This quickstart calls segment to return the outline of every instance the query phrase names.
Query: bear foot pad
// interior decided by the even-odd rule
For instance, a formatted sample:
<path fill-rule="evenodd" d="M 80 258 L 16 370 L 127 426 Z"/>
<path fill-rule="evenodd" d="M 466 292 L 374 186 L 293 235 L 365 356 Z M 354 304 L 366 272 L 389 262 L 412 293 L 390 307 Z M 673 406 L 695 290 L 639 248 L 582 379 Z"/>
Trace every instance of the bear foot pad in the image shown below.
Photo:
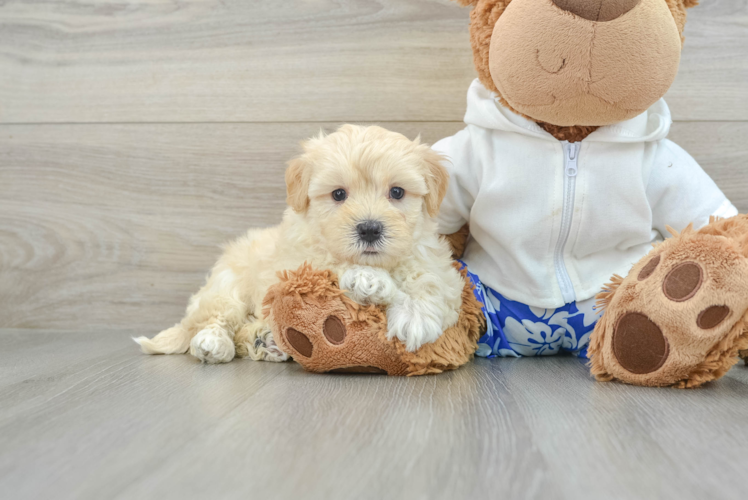
<path fill-rule="evenodd" d="M 637 385 L 695 387 L 720 377 L 738 360 L 739 352 L 748 346 L 748 261 L 733 240 L 704 230 L 698 232 L 688 229 L 657 246 L 633 268 L 626 279 L 615 277 L 606 291 L 598 296 L 598 304 L 605 308 L 605 313 L 596 326 L 589 352 L 592 373 L 600 380 L 616 379 Z"/>
<path fill-rule="evenodd" d="M 282 333 L 279 344 L 307 369 L 316 372 L 341 373 L 403 374 L 408 368 L 398 360 L 396 349 L 388 349 L 378 338 L 377 331 L 370 332 L 367 324 L 353 324 L 348 312 L 334 306 L 343 305 L 342 301 L 333 300 L 324 307 L 317 304 L 294 304 L 292 317 L 286 314 L 283 320 L 292 326 L 280 329 Z M 340 362 L 349 363 L 362 359 L 363 352 L 370 356 L 364 364 L 339 367 Z M 347 322 L 358 338 L 346 343 L 348 336 Z M 319 325 L 315 324 L 320 316 L 325 318 L 321 325 L 321 335 L 314 333 L 320 331 Z M 326 315 L 331 307 L 337 310 L 335 315 Z"/>

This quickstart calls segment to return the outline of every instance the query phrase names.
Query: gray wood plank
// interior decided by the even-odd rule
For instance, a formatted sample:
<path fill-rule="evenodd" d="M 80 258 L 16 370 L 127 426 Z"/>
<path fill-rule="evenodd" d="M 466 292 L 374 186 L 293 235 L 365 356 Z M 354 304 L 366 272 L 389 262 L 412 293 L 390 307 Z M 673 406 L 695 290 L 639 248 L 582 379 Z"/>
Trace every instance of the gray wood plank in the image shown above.
<path fill-rule="evenodd" d="M 40 357 L 36 364 L 37 374 L 0 388 L 0 490 L 18 499 L 56 498 L 111 498 L 135 479 L 160 467 L 161 463 L 178 457 L 181 449 L 196 436 L 216 426 L 241 403 L 275 377 L 283 373 L 292 364 L 238 363 L 218 367 L 202 365 L 189 356 L 143 356 L 126 334 L 114 332 L 103 333 L 113 351 L 97 358 L 91 358 L 94 333 L 87 332 L 83 335 L 57 334 L 77 349 L 71 352 L 60 351 L 59 358 L 67 361 L 66 365 L 49 368 Z M 0 337 L 6 344 L 15 341 L 3 333 Z M 39 339 L 42 347 L 45 339 Z"/>
<path fill-rule="evenodd" d="M 315 376 L 301 372 L 296 364 L 283 376 L 278 377 L 244 405 L 182 450 L 179 461 L 166 461 L 160 468 L 134 482 L 117 498 L 138 498 L 147 495 L 163 498 L 179 498 L 185 495 L 211 496 L 214 486 L 199 478 L 220 476 L 229 498 L 242 498 L 249 488 L 259 498 L 404 498 L 493 498 L 497 496 L 534 498 L 557 497 L 545 475 L 546 461 L 539 455 L 530 430 L 517 411 L 515 402 L 500 377 L 485 377 L 475 369 L 462 370 L 439 377 L 409 378 Z"/>
<path fill-rule="evenodd" d="M 26 2 L 15 0 L 0 3 L 0 123 L 259 121 L 453 121 L 462 118 L 467 87 L 475 75 L 468 35 L 468 11 L 447 0 L 261 0 L 195 0 L 175 2 L 144 2 L 129 0 Z M 744 0 L 711 0 L 691 11 L 679 76 L 667 96 L 677 120 L 744 120 L 748 116 L 748 60 L 743 56 L 748 39 L 748 3 Z"/>
<path fill-rule="evenodd" d="M 482 379 L 476 371 L 466 370 L 440 378 L 322 377 L 303 373 L 298 365 L 239 361 L 223 366 L 200 365 L 187 356 L 151 357 L 139 354 L 134 344 L 111 353 L 93 364 L 79 354 L 67 357 L 72 364 L 39 382 L 35 392 L 19 391 L 12 386 L 0 389 L 0 489 L 14 493 L 14 498 L 189 498 L 206 495 L 216 498 L 300 498 L 445 498 L 465 493 L 485 499 L 497 480 L 503 483 L 499 490 L 515 496 L 529 492 L 533 499 L 551 487 L 543 481 L 543 460 L 531 444 L 532 439 L 503 383 L 495 378 Z M 67 337 L 83 353 L 88 349 L 86 338 Z M 110 342 L 118 346 L 129 339 L 108 335 Z M 510 481 L 519 474 L 526 479 L 522 482 Z"/>
<path fill-rule="evenodd" d="M 90 334 L 45 332 L 37 337 L 39 350 L 66 340 L 73 348 L 60 354 L 68 363 L 49 367 L 44 356 L 36 359 L 37 374 L 0 387 L 0 489 L 15 498 L 301 498 L 676 498 L 738 498 L 742 493 L 742 473 L 746 466 L 748 385 L 732 376 L 748 370 L 737 366 L 726 378 L 696 390 L 653 389 L 593 382 L 582 362 L 571 357 L 478 360 L 453 373 L 417 378 L 304 374 L 298 365 L 237 361 L 223 366 L 203 366 L 187 356 L 144 356 L 123 332 L 101 332 L 110 348 L 106 353 L 91 345 Z M 25 363 L 36 363 L 25 340 L 14 331 L 0 330 L 0 340 L 16 354 L 0 353 L 0 365 L 20 354 Z"/>
<path fill-rule="evenodd" d="M 726 376 L 733 378 L 745 384 L 748 384 L 748 364 L 744 361 L 739 361 L 737 365 L 730 370 Z"/>
<path fill-rule="evenodd" d="M 748 102 L 743 101 L 748 95 L 748 59 L 745 54 L 748 43 L 748 0 L 702 0 L 699 5 L 688 10 L 688 19 L 684 34 L 686 38 L 678 75 L 672 87 L 665 97 L 676 120 L 745 120 L 748 116 Z M 733 83 L 719 83 L 719 79 L 727 79 Z"/>
<path fill-rule="evenodd" d="M 36 384 L 48 382 L 51 378 L 58 377 L 60 372 L 66 369 L 73 359 L 79 363 L 92 364 L 122 348 L 127 337 L 124 332 L 90 332 L 31 329 L 0 329 L 2 333 L 3 346 L 0 350 L 0 388 L 15 384 L 18 389 L 27 391 Z M 81 344 L 86 347 L 81 350 Z"/>
<path fill-rule="evenodd" d="M 0 9 L 0 121 L 7 122 L 129 122 L 389 120 L 452 120 L 462 115 L 467 87 L 475 75 L 468 39 L 468 11 L 446 0 L 364 0 L 274 1 L 217 0 L 174 2 L 102 1 L 87 5 L 65 0 L 48 3 L 6 2 Z"/>
<path fill-rule="evenodd" d="M 683 390 L 634 387 L 616 383 L 595 383 L 583 361 L 569 357 L 543 358 L 531 358 L 498 360 L 499 365 L 533 432 L 541 452 L 557 466 L 553 480 L 565 491 L 583 491 L 591 498 L 736 498 L 742 494 L 741 478 L 748 463 L 744 452 L 748 439 L 745 416 L 748 411 L 748 385 L 729 376 L 696 390 Z M 745 372 L 745 367 L 735 367 L 734 372 Z M 481 368 L 496 369 L 483 362 Z"/>
<path fill-rule="evenodd" d="M 5 188 L 0 203 L 0 327 L 112 329 L 113 324 L 150 334 L 179 320 L 190 294 L 196 291 L 220 252 L 219 245 L 253 227 L 279 223 L 285 204 L 284 163 L 298 152 L 298 142 L 320 131 L 320 124 L 263 124 L 253 125 L 0 126 L 0 184 Z M 420 132 L 432 140 L 456 132 L 461 124 L 394 124 L 413 138 Z"/>
<path fill-rule="evenodd" d="M 694 157 L 742 213 L 748 212 L 748 149 L 744 140 L 748 135 L 748 124 L 741 122 L 675 122 L 668 137 L 682 147 Z"/>
<path fill-rule="evenodd" d="M 0 1 L 0 123 L 28 123 L 33 125 L 0 125 L 0 447 L 0 491 L 13 498 L 373 498 L 736 498 L 744 493 L 740 480 L 746 468 L 748 368 L 740 364 L 722 380 L 695 391 L 656 390 L 592 382 L 584 365 L 572 358 L 477 361 L 454 373 L 417 379 L 306 375 L 297 365 L 236 362 L 220 367 L 203 366 L 188 356 L 152 357 L 141 355 L 128 336 L 151 333 L 178 320 L 185 304 L 220 251 L 218 245 L 251 227 L 277 223 L 284 205 L 283 168 L 301 139 L 341 121 L 385 121 L 384 125 L 430 142 L 460 130 L 467 87 L 475 74 L 468 41 L 467 12 L 447 0 L 291 0 L 287 1 L 191 0 L 176 2 Z M 742 211 L 748 211 L 747 87 L 748 0 L 713 0 L 691 10 L 680 73 L 667 98 L 677 121 L 670 136 L 698 160 Z"/>
<path fill-rule="evenodd" d="M 0 327 L 102 330 L 121 328 L 148 335 L 179 320 L 190 294 L 196 290 L 220 252 L 219 245 L 252 227 L 278 223 L 285 205 L 284 162 L 297 153 L 299 141 L 317 132 L 321 126 L 333 131 L 337 124 L 294 124 L 52 125 L 0 126 L 0 183 L 3 187 L 0 210 Z M 735 122 L 703 123 L 676 123 L 670 136 L 693 154 L 743 212 L 748 210 L 748 179 L 744 174 L 748 153 L 743 144 L 748 131 L 748 124 Z M 421 132 L 425 141 L 432 142 L 462 129 L 462 122 L 441 123 L 382 123 L 413 138 Z"/>

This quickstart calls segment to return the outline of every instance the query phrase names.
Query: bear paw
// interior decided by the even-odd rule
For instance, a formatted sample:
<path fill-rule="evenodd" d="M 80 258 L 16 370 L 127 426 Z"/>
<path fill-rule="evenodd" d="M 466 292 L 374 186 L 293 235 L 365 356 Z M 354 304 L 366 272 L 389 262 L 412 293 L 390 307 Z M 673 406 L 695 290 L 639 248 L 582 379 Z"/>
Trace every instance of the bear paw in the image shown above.
<path fill-rule="evenodd" d="M 616 379 L 636 385 L 694 387 L 723 376 L 737 361 L 740 350 L 748 349 L 748 262 L 740 245 L 735 239 L 709 231 L 708 227 L 697 233 L 689 228 L 657 246 L 633 268 L 626 278 L 614 277 L 607 290 L 598 296 L 598 304 L 606 310 L 596 326 L 589 350 L 591 372 L 600 380 Z"/>
<path fill-rule="evenodd" d="M 383 307 L 356 304 L 341 291 L 334 275 L 328 271 L 317 271 L 305 264 L 296 271 L 286 271 L 280 274 L 280 282 L 270 288 L 264 300 L 263 314 L 272 326 L 273 335 L 279 347 L 307 370 L 314 372 L 385 373 L 391 375 L 416 375 L 433 374 L 455 369 L 472 359 L 484 322 L 480 304 L 475 298 L 469 280 L 465 281 L 462 306 L 457 323 L 448 329 L 434 342 L 424 345 L 415 352 L 408 351 L 405 345 L 396 338 L 388 338 L 388 321 Z"/>
<path fill-rule="evenodd" d="M 401 358 L 395 345 L 386 339 L 386 319 L 382 310 L 375 306 L 360 306 L 343 295 L 333 275 L 326 271 L 316 271 L 307 265 L 296 272 L 285 273 L 281 278 L 281 282 L 270 290 L 265 299 L 266 316 L 272 318 L 273 330 L 278 346 L 308 371 L 319 372 L 379 373 L 393 375 L 402 375 L 408 373 L 408 366 Z"/>

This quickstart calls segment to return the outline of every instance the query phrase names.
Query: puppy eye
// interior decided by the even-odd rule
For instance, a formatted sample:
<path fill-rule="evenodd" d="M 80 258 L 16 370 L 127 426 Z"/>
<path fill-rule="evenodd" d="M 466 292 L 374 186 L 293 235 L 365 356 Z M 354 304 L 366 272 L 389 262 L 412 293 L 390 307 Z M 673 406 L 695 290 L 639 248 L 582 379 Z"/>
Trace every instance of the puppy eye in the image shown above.
<path fill-rule="evenodd" d="M 390 191 L 390 198 L 398 200 L 403 198 L 405 194 L 405 190 L 403 188 L 397 187 L 393 187 Z"/>
<path fill-rule="evenodd" d="M 343 189 L 338 189 L 332 192 L 332 197 L 335 201 L 340 202 L 346 200 L 347 196 L 347 192 Z"/>

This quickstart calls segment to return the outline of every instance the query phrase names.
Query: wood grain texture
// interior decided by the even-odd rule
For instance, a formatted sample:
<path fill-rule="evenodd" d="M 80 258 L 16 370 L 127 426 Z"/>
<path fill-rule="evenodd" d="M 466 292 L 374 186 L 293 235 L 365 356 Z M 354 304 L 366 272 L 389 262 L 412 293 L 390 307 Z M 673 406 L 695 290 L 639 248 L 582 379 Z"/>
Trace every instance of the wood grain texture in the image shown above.
<path fill-rule="evenodd" d="M 220 245 L 252 227 L 278 224 L 285 206 L 284 163 L 299 152 L 298 142 L 320 131 L 320 124 L 264 124 L 244 125 L 0 126 L 0 183 L 3 187 L 0 215 L 0 327 L 108 329 L 115 325 L 148 334 L 179 321 L 190 294 L 196 291 L 220 253 Z M 455 133 L 461 124 L 392 124 L 413 138 L 421 131 L 428 140 Z"/>
<path fill-rule="evenodd" d="M 614 383 L 595 383 L 589 380 L 589 370 L 582 361 L 567 358 L 557 358 L 552 361 L 501 360 L 500 368 L 508 380 L 522 383 L 515 395 L 533 430 L 535 439 L 543 455 L 555 457 L 556 463 L 567 464 L 553 480 L 582 486 L 588 498 L 730 498 L 736 494 L 746 459 L 742 450 L 748 443 L 748 432 L 738 418 L 748 386 L 734 378 L 726 378 L 695 391 L 635 387 Z M 740 366 L 733 370 L 739 374 L 745 373 L 747 368 Z"/>
<path fill-rule="evenodd" d="M 0 3 L 0 123 L 132 122 L 385 121 L 452 121 L 462 119 L 468 85 L 475 76 L 468 34 L 468 10 L 448 0 L 187 0 L 183 1 L 91 0 L 44 0 L 40 1 L 6 0 Z M 748 40 L 748 2 L 744 0 L 711 0 L 691 10 L 679 76 L 667 96 L 676 120 L 744 120 L 748 112 L 748 60 L 744 56 Z"/>
<path fill-rule="evenodd" d="M 362 499 L 547 498 L 738 498 L 743 491 L 742 476 L 746 466 L 748 385 L 742 378 L 748 368 L 736 367 L 728 377 L 699 390 L 651 389 L 593 382 L 581 361 L 568 357 L 478 360 L 455 372 L 432 377 L 400 378 L 366 375 L 315 375 L 304 373 L 298 365 L 239 361 L 220 366 L 201 365 L 188 356 L 142 356 L 124 333 L 104 332 L 93 342 L 90 333 L 44 331 L 32 334 L 0 330 L 0 368 L 12 362 L 28 370 L 26 375 L 10 380 L 0 377 L 0 489 L 16 499 L 185 498 Z M 34 356 L 26 343 L 32 337 L 42 354 L 66 344 L 52 365 L 48 354 Z"/>
<path fill-rule="evenodd" d="M 412 379 L 371 376 L 322 376 L 303 373 L 298 365 L 236 361 L 224 366 L 203 366 L 188 356 L 151 357 L 140 354 L 129 335 L 151 334 L 177 321 L 225 242 L 251 227 L 278 223 L 285 205 L 284 168 L 304 138 L 342 122 L 375 122 L 430 143 L 461 130 L 467 87 L 475 76 L 468 36 L 468 11 L 447 0 L 0 0 L 0 496 L 16 499 L 187 498 L 359 499 L 524 498 L 737 498 L 743 495 L 748 439 L 748 367 L 736 366 L 720 381 L 690 392 L 593 383 L 585 366 L 575 358 L 479 360 L 454 373 Z M 690 152 L 743 212 L 748 211 L 748 58 L 748 0 L 710 0 L 691 10 L 679 76 L 666 97 L 676 120 L 670 137 Z"/>
<path fill-rule="evenodd" d="M 0 327 L 105 330 L 115 327 L 129 329 L 138 334 L 151 334 L 180 320 L 189 295 L 197 290 L 220 252 L 220 245 L 251 227 L 279 223 L 285 204 L 284 163 L 298 152 L 298 142 L 324 128 L 332 131 L 338 124 L 293 124 L 54 125 L 0 126 L 0 183 L 3 187 L 0 215 Z M 694 155 L 743 212 L 748 210 L 748 179 L 744 172 L 748 154 L 742 143 L 748 132 L 748 123 L 677 123 L 671 136 Z M 383 123 L 386 127 L 432 142 L 461 130 L 463 123 Z"/>

